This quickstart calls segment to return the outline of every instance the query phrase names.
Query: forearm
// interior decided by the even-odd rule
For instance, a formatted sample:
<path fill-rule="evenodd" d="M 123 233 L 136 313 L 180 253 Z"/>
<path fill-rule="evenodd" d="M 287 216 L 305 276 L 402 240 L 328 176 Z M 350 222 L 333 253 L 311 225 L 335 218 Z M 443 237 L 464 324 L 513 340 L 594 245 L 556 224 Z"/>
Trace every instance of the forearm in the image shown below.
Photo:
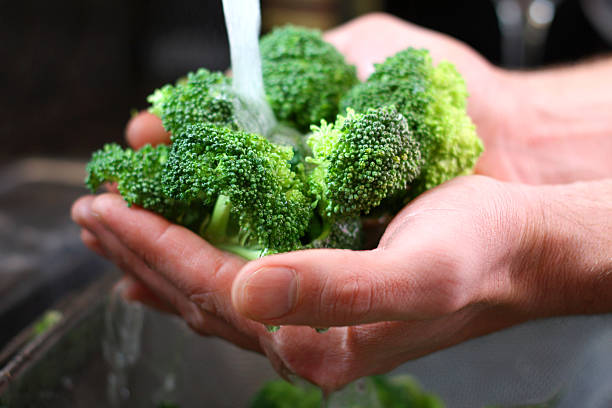
<path fill-rule="evenodd" d="M 530 193 L 533 197 L 532 218 L 526 223 L 521 236 L 520 253 L 510 269 L 513 292 L 522 294 L 518 303 L 529 314 L 537 317 L 555 315 L 612 312 L 612 179 L 608 180 L 559 186 L 533 187 Z"/>
<path fill-rule="evenodd" d="M 536 172 L 538 181 L 544 183 L 599 179 L 612 176 L 612 92 L 612 57 L 566 67 L 527 72 L 505 72 L 503 75 L 509 99 L 508 106 L 509 111 L 503 118 L 506 137 L 522 138 L 526 147 L 525 162 L 520 165 L 519 172 L 527 173 Z"/>

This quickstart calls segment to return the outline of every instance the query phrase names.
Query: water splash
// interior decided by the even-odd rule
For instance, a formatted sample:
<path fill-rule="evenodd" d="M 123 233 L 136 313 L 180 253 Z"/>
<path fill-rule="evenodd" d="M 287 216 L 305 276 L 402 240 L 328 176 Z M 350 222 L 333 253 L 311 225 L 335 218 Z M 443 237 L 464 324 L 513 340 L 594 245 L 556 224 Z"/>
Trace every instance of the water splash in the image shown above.
<path fill-rule="evenodd" d="M 259 37 L 261 25 L 261 14 L 259 0 L 223 0 L 223 6 L 229 42 L 233 76 L 233 87 L 237 97 L 234 103 L 236 121 L 240 127 L 248 131 L 268 136 L 277 123 L 273 113 L 267 102 L 264 90 L 259 45 Z"/>
<path fill-rule="evenodd" d="M 105 311 L 105 331 L 102 344 L 104 357 L 109 366 L 107 385 L 107 397 L 111 407 L 120 407 L 127 403 L 131 395 L 128 378 L 128 369 L 134 365 L 140 356 L 141 348 L 141 335 L 144 318 L 144 310 L 140 304 L 132 303 L 125 300 L 122 295 L 122 287 L 118 286 L 111 292 Z"/>

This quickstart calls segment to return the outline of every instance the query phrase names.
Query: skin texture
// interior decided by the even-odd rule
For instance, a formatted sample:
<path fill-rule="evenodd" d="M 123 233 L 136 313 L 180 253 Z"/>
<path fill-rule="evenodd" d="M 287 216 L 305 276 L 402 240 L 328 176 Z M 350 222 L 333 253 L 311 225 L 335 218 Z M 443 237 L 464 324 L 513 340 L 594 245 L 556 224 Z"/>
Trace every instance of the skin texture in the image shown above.
<path fill-rule="evenodd" d="M 81 197 L 72 208 L 73 219 L 83 227 L 82 238 L 88 247 L 117 264 L 128 275 L 122 285 L 124 296 L 181 316 L 198 334 L 218 336 L 248 349 L 264 353 L 282 376 L 293 372 L 331 391 L 363 375 L 386 372 L 402 362 L 526 320 L 555 315 L 612 311 L 612 171 L 609 160 L 612 123 L 603 114 L 612 104 L 609 91 L 604 98 L 595 87 L 581 94 L 580 102 L 592 107 L 586 127 L 568 95 L 564 106 L 562 94 L 547 98 L 557 85 L 546 73 L 513 74 L 492 67 L 467 46 L 440 34 L 419 28 L 387 15 L 364 16 L 326 35 L 357 66 L 363 79 L 372 64 L 408 45 L 429 48 L 436 59 L 443 57 L 455 62 L 468 83 L 470 112 L 486 145 L 477 169 L 480 175 L 457 178 L 420 196 L 397 215 L 387 229 L 377 249 L 371 251 L 313 250 L 269 256 L 250 263 L 216 249 L 193 233 L 143 209 L 128 208 L 117 194 Z M 168 142 L 168 135 L 149 113 L 141 113 L 129 123 L 126 136 L 131 147 Z M 558 118 L 550 112 L 576 112 L 562 117 L 576 126 L 551 127 Z M 259 322 L 284 325 L 278 333 L 268 333 Z M 591 75 L 609 73 L 605 65 L 583 72 Z M 571 69 L 549 75 L 571 75 L 577 85 L 579 76 Z M 308 327 L 294 325 L 333 328 L 321 335 Z M 577 171 L 579 163 L 590 163 L 589 172 Z M 555 160 L 535 160 L 545 154 Z M 560 130 L 551 136 L 546 129 Z M 573 184 L 534 185 L 560 182 Z"/>

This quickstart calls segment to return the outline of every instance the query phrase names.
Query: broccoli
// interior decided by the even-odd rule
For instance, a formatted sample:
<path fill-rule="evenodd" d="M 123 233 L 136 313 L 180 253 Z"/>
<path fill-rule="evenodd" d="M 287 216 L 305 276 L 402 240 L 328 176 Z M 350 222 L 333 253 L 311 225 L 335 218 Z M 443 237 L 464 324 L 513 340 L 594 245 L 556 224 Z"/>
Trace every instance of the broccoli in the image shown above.
<path fill-rule="evenodd" d="M 341 97 L 358 82 L 355 67 L 347 64 L 342 55 L 330 44 L 323 40 L 320 31 L 290 26 L 275 29 L 261 39 L 260 45 L 264 86 L 268 101 L 278 120 L 286 123 L 303 132 L 307 132 L 311 124 L 319 123 L 322 118 L 332 122 L 338 112 L 338 105 Z"/>
<path fill-rule="evenodd" d="M 175 85 L 167 85 L 154 91 L 146 100 L 151 104 L 149 111 L 162 119 L 163 127 L 173 134 L 181 134 L 188 126 L 202 123 L 212 123 L 219 126 L 236 128 L 234 113 L 234 102 L 235 96 L 231 86 L 231 79 L 219 72 L 211 72 L 206 69 L 202 68 L 193 73 L 188 73 L 186 77 L 177 81 Z"/>
<path fill-rule="evenodd" d="M 162 178 L 162 170 L 168 158 L 169 148 L 163 144 L 156 147 L 146 145 L 136 152 L 128 148 L 123 150 L 118 144 L 107 144 L 100 150 L 94 153 L 86 168 L 87 176 L 85 183 L 93 193 L 105 182 L 113 182 L 117 184 L 117 189 L 129 206 L 137 205 L 157 213 L 178 224 L 183 225 L 193 230 L 197 230 L 206 217 L 207 212 L 202 203 L 195 202 L 191 203 L 170 198 L 163 191 L 161 182 Z"/>
<path fill-rule="evenodd" d="M 349 406 L 353 408 L 368 408 L 373 407 L 396 408 L 444 408 L 444 404 L 436 395 L 425 392 L 421 387 L 412 377 L 405 375 L 395 376 L 376 376 L 368 377 L 362 381 L 370 382 L 371 386 L 360 392 L 349 389 L 340 391 L 349 402 Z M 321 390 L 310 384 L 296 386 L 281 380 L 267 382 L 255 395 L 250 404 L 250 408 L 283 408 L 287 407 L 314 408 L 320 407 L 323 401 L 323 396 Z M 371 389 L 373 395 L 367 395 Z"/>
<path fill-rule="evenodd" d="M 236 252 L 241 247 L 255 248 L 264 253 L 294 250 L 301 246 L 300 238 L 304 235 L 312 214 L 311 201 L 305 193 L 305 187 L 302 181 L 289 167 L 294 152 L 290 147 L 273 144 L 260 135 L 220 127 L 207 123 L 188 127 L 183 135 L 173 136 L 167 163 L 162 174 L 162 185 L 167 196 L 177 200 L 191 202 L 196 201 L 215 206 L 210 222 L 202 232 L 203 236 L 217 246 Z"/>
<path fill-rule="evenodd" d="M 375 64 L 375 71 L 367 81 L 352 88 L 341 101 L 341 111 L 351 108 L 358 112 L 365 112 L 369 109 L 392 105 L 404 115 L 412 132 L 420 143 L 423 162 L 421 173 L 407 193 L 407 198 L 411 198 L 454 177 L 471 173 L 477 159 L 483 150 L 483 146 L 475 131 L 475 127 L 466 112 L 467 91 L 463 79 L 450 62 L 442 62 L 434 67 L 428 51 L 409 48 L 389 58 L 381 64 Z"/>
<path fill-rule="evenodd" d="M 307 141 L 313 152 L 313 157 L 306 158 L 307 162 L 316 165 L 311 171 L 309 179 L 312 193 L 317 197 L 323 215 L 327 217 L 340 216 L 356 216 L 367 213 L 384 199 L 399 191 L 405 191 L 419 173 L 422 164 L 418 142 L 414 139 L 403 116 L 391 108 L 371 109 L 365 113 L 359 114 L 349 109 L 346 117 L 340 115 L 334 124 L 329 124 L 323 121 L 319 127 L 313 126 L 313 133 Z"/>
<path fill-rule="evenodd" d="M 128 204 L 141 206 L 190 229 L 220 248 L 250 259 L 273 253 L 310 248 L 335 248 L 362 249 L 364 244 L 363 221 L 368 214 L 394 214 L 406 200 L 454 176 L 470 172 L 483 147 L 465 110 L 467 95 L 464 82 L 451 64 L 442 62 L 435 68 L 427 51 L 408 49 L 380 64 L 366 83 L 357 84 L 354 70 L 332 46 L 324 42 L 317 31 L 288 26 L 274 31 L 261 40 L 263 73 L 267 96 L 280 124 L 267 135 L 260 135 L 240 129 L 235 119 L 236 98 L 229 79 L 221 73 L 201 69 L 170 85 L 158 89 L 149 97 L 150 111 L 160 117 L 164 126 L 171 134 L 171 146 L 145 146 L 137 151 L 110 143 L 94 154 L 87 168 L 86 185 L 94 192 L 103 182 L 114 182 Z M 311 134 L 306 138 L 301 134 L 312 122 Z M 345 114 L 337 114 L 340 107 Z"/>

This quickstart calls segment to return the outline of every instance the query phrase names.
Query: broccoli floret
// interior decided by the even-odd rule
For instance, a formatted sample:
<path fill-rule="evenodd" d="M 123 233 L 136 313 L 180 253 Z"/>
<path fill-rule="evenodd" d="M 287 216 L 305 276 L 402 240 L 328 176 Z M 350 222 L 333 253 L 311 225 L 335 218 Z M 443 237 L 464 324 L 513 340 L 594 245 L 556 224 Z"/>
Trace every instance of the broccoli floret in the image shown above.
<path fill-rule="evenodd" d="M 341 101 L 341 109 L 345 110 L 351 108 L 358 112 L 365 112 L 369 109 L 392 105 L 406 117 L 410 128 L 420 143 L 423 162 L 421 173 L 407 195 L 411 198 L 454 177 L 470 173 L 483 150 L 483 146 L 466 111 L 467 90 L 464 81 L 451 63 L 443 62 L 434 67 L 428 51 L 409 48 L 387 59 L 384 63 L 375 65 L 375 71 L 365 82 L 354 87 Z"/>
<path fill-rule="evenodd" d="M 185 79 L 180 80 L 174 85 L 169 84 L 155 91 L 147 99 L 151 106 L 149 111 L 161 118 L 164 128 L 173 134 L 181 134 L 188 126 L 203 123 L 209 123 L 236 128 L 234 113 L 234 93 L 231 87 L 231 79 L 219 72 L 212 72 L 202 68 L 194 73 L 188 73 Z"/>
<path fill-rule="evenodd" d="M 366 391 L 353 390 L 349 388 L 338 392 L 345 394 L 340 397 L 343 402 L 352 408 L 369 408 L 373 407 L 396 408 L 444 408 L 444 403 L 436 395 L 425 392 L 421 387 L 412 377 L 404 375 L 396 376 L 373 376 L 359 381 L 366 381 L 371 384 Z M 251 408 L 283 408 L 287 407 L 310 408 L 320 407 L 323 400 L 321 390 L 311 384 L 305 384 L 297 386 L 281 380 L 267 382 L 253 398 L 250 405 Z"/>
<path fill-rule="evenodd" d="M 163 172 L 162 183 L 168 196 L 177 200 L 188 201 L 194 200 L 216 205 L 211 222 L 203 232 L 203 236 L 219 247 L 231 250 L 236 246 L 257 248 L 264 253 L 288 251 L 299 248 L 312 214 L 312 202 L 305 194 L 306 188 L 289 166 L 293 154 L 292 148 L 274 144 L 259 135 L 208 124 L 201 124 L 186 128 L 185 133 L 173 138 L 168 160 Z M 219 219 L 215 213 L 228 214 Z"/>
<path fill-rule="evenodd" d="M 410 132 L 405 118 L 392 107 L 379 109 L 371 109 L 364 113 L 359 113 L 349 110 L 346 117 L 340 115 L 334 124 L 329 124 L 322 120 L 321 127 L 313 126 L 313 133 L 308 140 L 314 156 L 306 160 L 315 167 L 311 170 L 309 180 L 312 193 L 317 197 L 322 214 L 327 217 L 348 216 L 357 216 L 368 213 L 371 209 L 379 205 L 382 200 L 398 191 L 404 191 L 419 173 L 422 162 L 418 143 Z"/>
<path fill-rule="evenodd" d="M 320 31 L 290 26 L 275 29 L 261 39 L 260 46 L 264 86 L 268 101 L 278 120 L 289 124 L 302 132 L 307 132 L 311 124 L 318 123 L 323 119 L 330 121 L 336 116 L 340 99 L 348 90 L 358 82 L 355 67 L 347 64 L 342 55 L 330 44 L 323 40 Z"/>
<path fill-rule="evenodd" d="M 322 400 L 322 394 L 321 390 L 313 385 L 304 385 L 299 387 L 281 380 L 267 382 L 257 393 L 253 398 L 250 404 L 250 408 L 320 408 Z"/>
<path fill-rule="evenodd" d="M 147 145 L 136 151 L 128 148 L 123 150 L 118 144 L 107 144 L 100 150 L 94 153 L 91 160 L 86 167 L 87 175 L 85 182 L 91 191 L 95 192 L 104 182 L 113 182 L 117 184 L 117 189 L 129 206 L 136 205 L 155 212 L 174 222 L 196 230 L 207 217 L 208 210 L 202 203 L 190 202 L 172 199 L 165 194 L 162 187 L 162 171 L 168 158 L 169 148 L 163 144 L 155 147 Z"/>

